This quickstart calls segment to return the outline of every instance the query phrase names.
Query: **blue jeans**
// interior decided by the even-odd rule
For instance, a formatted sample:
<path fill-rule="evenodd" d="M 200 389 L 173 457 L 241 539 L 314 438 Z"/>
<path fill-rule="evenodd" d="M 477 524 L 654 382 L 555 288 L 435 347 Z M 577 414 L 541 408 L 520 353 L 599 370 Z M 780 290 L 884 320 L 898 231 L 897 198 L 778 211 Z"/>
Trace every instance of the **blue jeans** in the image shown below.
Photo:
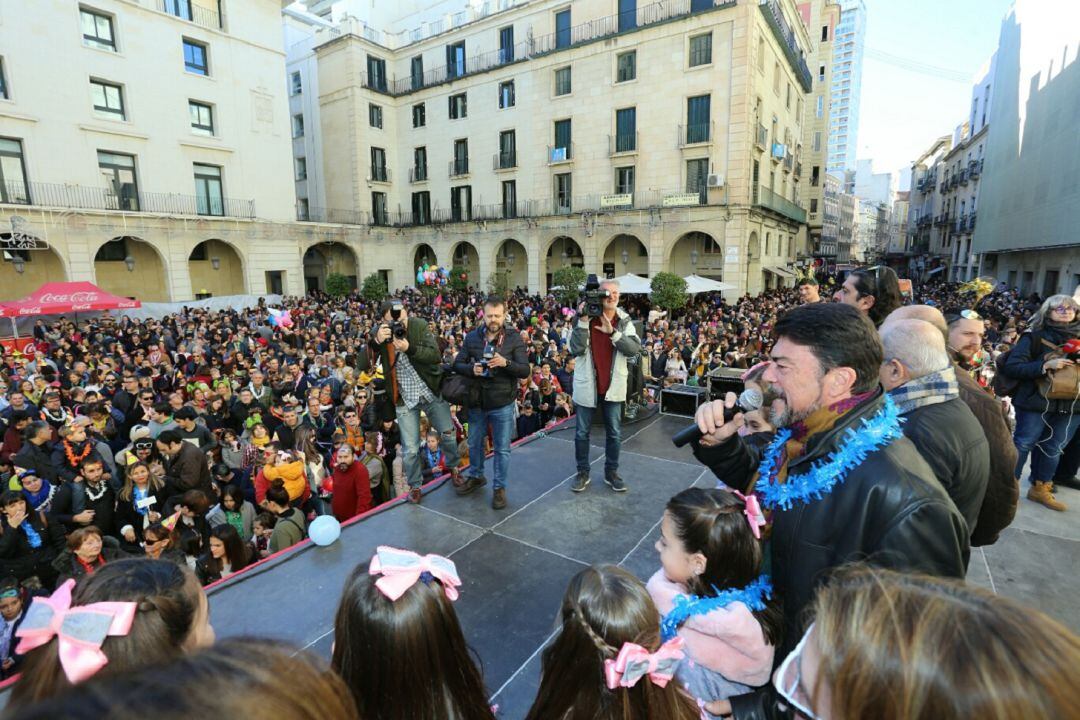
<path fill-rule="evenodd" d="M 605 447 L 605 477 L 609 477 L 617 471 L 619 462 L 619 454 L 621 446 L 621 423 L 623 403 L 603 400 L 598 400 L 599 408 L 603 415 L 606 434 Z M 575 457 L 578 472 L 589 472 L 589 447 L 590 431 L 593 415 L 596 408 L 575 404 L 576 423 L 575 444 Z"/>
<path fill-rule="evenodd" d="M 422 483 L 419 451 L 424 442 L 420 435 L 420 411 L 424 412 L 433 428 L 441 433 L 440 446 L 445 455 L 447 469 L 457 468 L 459 457 L 455 430 L 452 420 L 449 405 L 439 397 L 431 401 L 421 403 L 411 410 L 402 405 L 396 406 L 396 416 L 400 431 L 402 448 L 403 469 L 410 488 L 419 488 Z"/>
<path fill-rule="evenodd" d="M 1049 481 L 1053 479 L 1064 449 L 1080 427 L 1080 416 L 1069 413 L 1042 413 L 1017 409 L 1016 414 L 1016 427 L 1014 433 L 1014 442 L 1018 452 L 1018 460 L 1014 475 L 1019 479 L 1029 455 L 1031 455 L 1031 481 Z"/>
<path fill-rule="evenodd" d="M 475 407 L 469 409 L 468 415 L 469 423 L 468 443 L 469 447 L 469 463 L 468 476 L 479 477 L 484 476 L 485 456 L 485 440 L 489 423 L 492 429 L 494 474 L 493 489 L 505 488 L 509 465 L 511 438 L 514 428 L 514 404 L 510 403 L 502 407 L 487 410 Z"/>

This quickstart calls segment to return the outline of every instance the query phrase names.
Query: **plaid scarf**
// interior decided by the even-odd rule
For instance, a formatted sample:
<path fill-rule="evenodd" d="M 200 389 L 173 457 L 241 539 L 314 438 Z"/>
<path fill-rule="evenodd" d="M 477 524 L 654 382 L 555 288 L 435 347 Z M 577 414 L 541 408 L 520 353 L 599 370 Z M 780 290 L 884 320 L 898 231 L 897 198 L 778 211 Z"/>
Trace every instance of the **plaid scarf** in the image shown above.
<path fill-rule="evenodd" d="M 944 369 L 912 380 L 890 391 L 890 395 L 896 404 L 901 415 L 905 415 L 915 409 L 944 402 L 959 397 L 959 388 L 954 367 L 950 364 Z"/>

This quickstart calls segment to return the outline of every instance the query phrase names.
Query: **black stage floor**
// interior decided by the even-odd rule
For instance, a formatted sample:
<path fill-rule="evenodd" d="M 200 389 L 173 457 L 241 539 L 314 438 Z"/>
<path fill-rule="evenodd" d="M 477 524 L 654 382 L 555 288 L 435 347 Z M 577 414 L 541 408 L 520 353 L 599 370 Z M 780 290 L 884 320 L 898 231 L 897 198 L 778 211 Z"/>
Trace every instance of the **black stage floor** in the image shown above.
<path fill-rule="evenodd" d="M 420 506 L 397 505 L 344 528 L 341 539 L 330 547 L 304 546 L 210 590 L 211 619 L 219 637 L 250 635 L 277 637 L 329 657 L 332 640 L 333 616 L 345 577 L 355 565 L 368 560 L 377 545 L 388 544 L 421 552 L 446 555 L 456 562 L 463 585 L 456 606 L 468 643 L 479 656 L 489 694 L 507 720 L 523 718 L 538 688 L 541 650 L 554 634 L 556 617 L 568 580 L 585 566 L 600 563 L 619 563 L 646 580 L 659 565 L 654 545 L 664 504 L 673 494 L 692 485 L 712 486 L 715 480 L 689 453 L 672 447 L 669 436 L 689 422 L 687 418 L 658 415 L 625 427 L 620 470 L 630 492 L 615 495 L 603 482 L 603 427 L 593 427 L 591 455 L 593 481 L 585 493 L 573 494 L 568 487 L 575 472 L 572 423 L 550 435 L 528 441 L 512 450 L 507 510 L 490 509 L 490 486 L 467 497 L 458 497 L 447 484 L 430 490 Z"/>

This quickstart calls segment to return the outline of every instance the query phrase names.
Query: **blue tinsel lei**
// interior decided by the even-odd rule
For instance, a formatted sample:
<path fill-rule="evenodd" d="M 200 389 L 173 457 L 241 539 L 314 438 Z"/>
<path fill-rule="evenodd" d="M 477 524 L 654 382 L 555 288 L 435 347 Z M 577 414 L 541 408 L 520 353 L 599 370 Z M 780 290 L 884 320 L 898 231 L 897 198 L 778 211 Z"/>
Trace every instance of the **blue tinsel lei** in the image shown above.
<path fill-rule="evenodd" d="M 899 411 L 894 401 L 886 394 L 882 409 L 872 417 L 863 420 L 859 428 L 848 428 L 838 444 L 839 448 L 824 459 L 814 462 L 808 472 L 800 475 L 788 475 L 784 483 L 779 483 L 775 477 L 776 465 L 781 449 L 791 436 L 791 430 L 781 429 L 766 449 L 758 469 L 759 477 L 755 490 L 765 507 L 789 510 L 796 503 L 807 503 L 825 496 L 846 479 L 848 473 L 863 462 L 869 454 L 887 445 L 901 436 Z"/>
<path fill-rule="evenodd" d="M 716 609 L 722 608 L 736 601 L 741 602 L 752 611 L 759 611 L 765 608 L 767 600 L 772 597 L 772 586 L 768 575 L 762 575 L 745 587 L 725 590 L 712 589 L 718 594 L 711 597 L 689 596 L 680 594 L 675 597 L 673 609 L 661 619 L 661 631 L 663 641 L 672 640 L 677 634 L 678 628 L 692 616 L 706 614 Z"/>

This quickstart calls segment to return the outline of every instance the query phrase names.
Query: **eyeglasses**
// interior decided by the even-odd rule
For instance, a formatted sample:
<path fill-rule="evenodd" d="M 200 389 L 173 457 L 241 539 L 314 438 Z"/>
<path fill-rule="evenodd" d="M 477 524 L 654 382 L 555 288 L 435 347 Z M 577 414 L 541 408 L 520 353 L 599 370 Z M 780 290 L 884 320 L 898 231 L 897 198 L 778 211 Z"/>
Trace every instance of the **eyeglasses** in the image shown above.
<path fill-rule="evenodd" d="M 1075 307 L 1067 304 L 1064 304 L 1053 307 L 1052 310 L 1061 313 L 1066 313 L 1071 310 L 1075 311 L 1076 309 Z"/>
<path fill-rule="evenodd" d="M 801 714 L 809 720 L 822 720 L 810 707 L 811 701 L 802 685 L 801 670 L 801 657 L 808 638 L 814 626 L 812 623 L 794 650 L 788 655 L 775 674 L 773 680 L 773 684 L 781 696 Z"/>

